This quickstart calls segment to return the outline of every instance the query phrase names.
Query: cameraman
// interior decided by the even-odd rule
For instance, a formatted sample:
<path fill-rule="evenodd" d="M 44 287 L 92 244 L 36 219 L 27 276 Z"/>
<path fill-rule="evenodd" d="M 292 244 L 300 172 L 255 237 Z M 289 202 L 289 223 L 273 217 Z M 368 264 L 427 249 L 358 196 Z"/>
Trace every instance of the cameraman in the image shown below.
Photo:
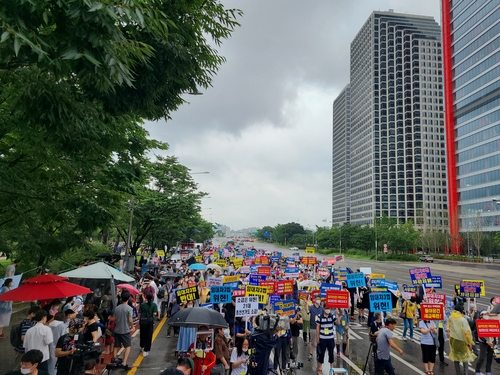
<path fill-rule="evenodd" d="M 379 330 L 377 336 L 377 355 L 375 363 L 375 375 L 384 375 L 385 372 L 389 375 L 395 375 L 394 369 L 391 362 L 390 351 L 391 347 L 399 352 L 400 355 L 403 355 L 403 350 L 396 345 L 393 340 L 393 334 L 392 332 L 395 328 L 397 323 L 394 318 L 387 318 L 385 322 L 385 327 Z"/>
<path fill-rule="evenodd" d="M 84 357 L 74 353 L 77 351 L 76 345 L 84 345 L 84 336 L 81 332 L 84 325 L 83 319 L 74 319 L 69 322 L 68 329 L 68 333 L 60 337 L 57 343 L 55 351 L 55 355 L 58 359 L 57 364 L 57 375 L 80 375 L 84 373 Z"/>

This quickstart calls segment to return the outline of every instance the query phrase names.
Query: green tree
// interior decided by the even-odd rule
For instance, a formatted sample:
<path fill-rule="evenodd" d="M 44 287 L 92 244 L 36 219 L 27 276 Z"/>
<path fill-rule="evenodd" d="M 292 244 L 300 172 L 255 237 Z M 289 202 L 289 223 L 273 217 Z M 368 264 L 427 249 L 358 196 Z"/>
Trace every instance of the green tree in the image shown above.
<path fill-rule="evenodd" d="M 279 224 L 274 228 L 273 235 L 273 240 L 281 244 L 286 244 L 289 238 L 296 234 L 305 234 L 305 231 L 302 225 L 294 222 L 291 222 L 286 224 Z"/>
<path fill-rule="evenodd" d="M 264 227 L 258 230 L 257 237 L 258 238 L 262 240 L 268 240 L 271 236 L 274 229 L 273 227 L 269 226 L 264 226 Z M 265 235 L 267 233 L 270 235 Z"/>

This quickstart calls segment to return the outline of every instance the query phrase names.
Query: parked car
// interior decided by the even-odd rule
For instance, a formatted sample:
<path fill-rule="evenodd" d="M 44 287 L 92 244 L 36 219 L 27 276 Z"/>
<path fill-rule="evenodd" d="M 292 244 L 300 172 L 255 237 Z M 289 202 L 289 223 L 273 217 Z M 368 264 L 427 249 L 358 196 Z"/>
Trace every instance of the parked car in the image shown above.
<path fill-rule="evenodd" d="M 300 249 L 297 247 L 290 247 L 289 250 L 296 251 Z"/>
<path fill-rule="evenodd" d="M 425 256 L 420 257 L 420 261 L 423 262 L 431 262 L 432 264 L 433 260 L 433 257 L 429 255 L 425 255 Z"/>

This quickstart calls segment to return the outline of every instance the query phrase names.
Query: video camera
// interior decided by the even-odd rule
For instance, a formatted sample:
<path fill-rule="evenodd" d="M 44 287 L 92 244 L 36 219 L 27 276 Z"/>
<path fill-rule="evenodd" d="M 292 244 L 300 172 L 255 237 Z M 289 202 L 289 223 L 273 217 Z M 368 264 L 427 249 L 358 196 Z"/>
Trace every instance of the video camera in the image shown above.
<path fill-rule="evenodd" d="M 121 369 L 122 367 L 123 360 L 120 358 L 114 358 L 112 362 L 111 363 L 107 363 L 105 368 L 108 372 L 109 375 L 109 372 L 114 370 Z"/>
<path fill-rule="evenodd" d="M 88 360 L 93 359 L 97 361 L 101 354 L 100 349 L 99 351 L 100 344 L 89 341 L 85 343 L 76 343 L 75 346 L 76 349 L 73 355 L 75 359 L 78 359 L 84 361 Z"/>
<path fill-rule="evenodd" d="M 266 332 L 269 337 L 273 336 L 277 331 L 282 330 L 290 329 L 290 324 L 288 316 L 281 316 L 278 314 L 268 314 L 265 312 L 256 317 L 255 320 L 256 327 L 255 328 L 257 331 Z"/>

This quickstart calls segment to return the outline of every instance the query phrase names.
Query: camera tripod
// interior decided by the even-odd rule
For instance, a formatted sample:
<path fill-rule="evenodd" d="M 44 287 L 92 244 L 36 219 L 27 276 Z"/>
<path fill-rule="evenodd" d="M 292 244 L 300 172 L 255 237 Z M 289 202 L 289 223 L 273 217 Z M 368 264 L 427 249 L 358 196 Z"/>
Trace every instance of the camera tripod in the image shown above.
<path fill-rule="evenodd" d="M 374 366 L 375 365 L 377 353 L 376 355 L 376 343 L 370 340 L 370 344 L 369 348 L 365 362 L 362 375 L 365 375 L 365 372 L 370 358 L 372 353 L 373 353 Z"/>

